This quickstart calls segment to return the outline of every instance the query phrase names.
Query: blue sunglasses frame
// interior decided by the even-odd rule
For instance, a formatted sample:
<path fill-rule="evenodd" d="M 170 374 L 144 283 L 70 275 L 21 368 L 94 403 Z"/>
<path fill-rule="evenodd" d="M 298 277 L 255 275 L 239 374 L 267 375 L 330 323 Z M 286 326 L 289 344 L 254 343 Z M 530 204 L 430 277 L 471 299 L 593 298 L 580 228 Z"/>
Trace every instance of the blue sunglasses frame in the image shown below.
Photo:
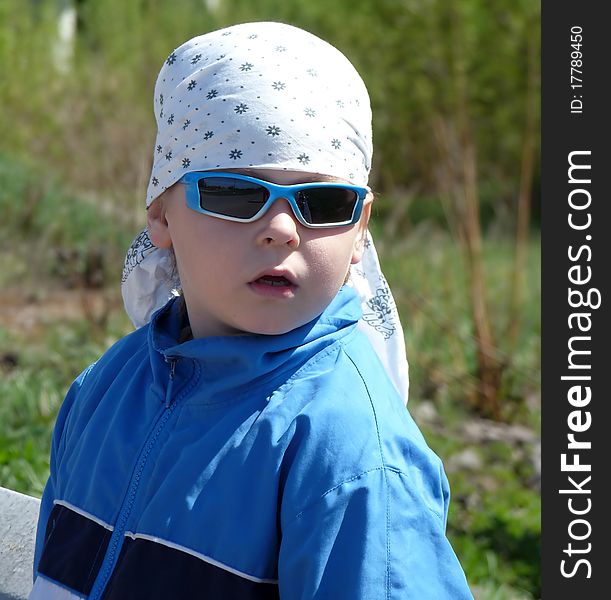
<path fill-rule="evenodd" d="M 243 223 L 249 223 L 259 219 L 267 212 L 275 200 L 282 198 L 287 200 L 297 220 L 307 228 L 327 228 L 352 225 L 358 222 L 361 217 L 364 201 L 369 191 L 368 188 L 341 183 L 329 182 L 313 182 L 289 185 L 276 184 L 253 177 L 231 172 L 194 171 L 185 174 L 178 182 L 186 186 L 186 200 L 188 207 L 197 212 L 225 220 Z M 257 184 L 269 192 L 269 197 L 255 215 L 249 218 L 243 218 L 226 215 L 204 209 L 200 203 L 200 196 L 198 184 L 200 180 L 219 177 L 229 178 Z M 307 222 L 300 211 L 297 201 L 297 194 L 301 191 L 313 188 L 342 189 L 350 190 L 355 193 L 357 198 L 351 218 L 341 222 L 314 224 Z"/>

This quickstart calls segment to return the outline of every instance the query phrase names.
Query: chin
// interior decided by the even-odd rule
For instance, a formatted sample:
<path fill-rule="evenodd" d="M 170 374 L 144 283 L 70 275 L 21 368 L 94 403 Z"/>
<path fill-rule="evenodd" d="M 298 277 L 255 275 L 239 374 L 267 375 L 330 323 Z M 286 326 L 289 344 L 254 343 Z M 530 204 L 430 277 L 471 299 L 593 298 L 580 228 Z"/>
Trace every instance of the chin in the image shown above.
<path fill-rule="evenodd" d="M 264 323 L 259 323 L 250 327 L 246 326 L 245 330 L 253 334 L 264 335 L 282 335 L 300 327 L 314 318 L 314 317 L 303 320 L 304 319 L 296 320 L 292 320 L 289 322 L 284 322 L 279 319 Z"/>
<path fill-rule="evenodd" d="M 253 334 L 262 335 L 281 335 L 289 332 L 299 327 L 300 324 L 285 326 L 287 327 L 282 327 L 275 324 L 268 327 L 260 327 L 249 329 L 248 331 Z"/>

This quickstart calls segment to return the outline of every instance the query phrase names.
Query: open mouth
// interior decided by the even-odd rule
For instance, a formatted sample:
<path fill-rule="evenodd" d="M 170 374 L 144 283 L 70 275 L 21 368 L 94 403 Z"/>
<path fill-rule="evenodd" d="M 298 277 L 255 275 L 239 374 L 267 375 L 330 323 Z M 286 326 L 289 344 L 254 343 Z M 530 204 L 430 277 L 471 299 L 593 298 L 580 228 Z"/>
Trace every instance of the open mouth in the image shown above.
<path fill-rule="evenodd" d="M 287 278 L 283 276 L 278 276 L 266 275 L 257 279 L 256 282 L 257 283 L 265 285 L 269 285 L 275 287 L 291 286 L 293 285 Z"/>
<path fill-rule="evenodd" d="M 264 273 L 252 280 L 249 284 L 250 289 L 257 294 L 267 298 L 278 299 L 289 299 L 294 297 L 299 286 L 292 281 L 288 272 L 287 275 L 279 274 L 273 274 L 273 269 L 271 273 Z"/>

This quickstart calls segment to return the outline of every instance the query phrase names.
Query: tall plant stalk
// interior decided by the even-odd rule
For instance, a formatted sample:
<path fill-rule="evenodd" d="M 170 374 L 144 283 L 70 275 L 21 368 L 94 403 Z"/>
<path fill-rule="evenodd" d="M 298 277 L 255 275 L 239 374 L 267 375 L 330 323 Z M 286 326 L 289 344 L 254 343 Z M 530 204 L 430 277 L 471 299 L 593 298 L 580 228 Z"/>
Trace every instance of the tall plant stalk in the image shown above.
<path fill-rule="evenodd" d="M 517 218 L 514 267 L 512 277 L 512 287 L 507 334 L 508 346 L 511 354 L 515 350 L 521 327 L 521 305 L 523 293 L 525 268 L 527 256 L 531 206 L 531 193 L 536 157 L 535 153 L 537 133 L 536 129 L 537 117 L 537 83 L 539 79 L 538 50 L 535 36 L 528 36 L 526 112 L 526 118 L 522 148 L 521 168 L 517 207 Z M 529 29 L 532 30 L 535 24 L 531 21 Z"/>

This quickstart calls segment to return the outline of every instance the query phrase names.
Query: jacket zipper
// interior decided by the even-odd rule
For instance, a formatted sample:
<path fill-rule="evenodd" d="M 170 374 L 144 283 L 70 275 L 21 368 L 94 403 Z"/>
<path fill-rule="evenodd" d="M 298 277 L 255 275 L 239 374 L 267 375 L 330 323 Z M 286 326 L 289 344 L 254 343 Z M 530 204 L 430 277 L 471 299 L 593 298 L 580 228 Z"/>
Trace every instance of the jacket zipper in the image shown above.
<path fill-rule="evenodd" d="M 165 405 L 165 409 L 170 409 L 172 402 L 173 398 L 172 394 L 174 382 L 175 373 L 176 365 L 178 359 L 174 357 L 165 357 L 166 362 L 170 364 L 169 382 L 166 390 Z"/>
<path fill-rule="evenodd" d="M 165 360 L 170 366 L 169 380 L 164 401 L 164 408 L 157 420 L 157 424 L 147 439 L 141 452 L 125 498 L 115 525 L 104 560 L 89 596 L 90 600 L 98 600 L 104 592 L 111 575 L 115 567 L 118 556 L 123 544 L 127 521 L 131 513 L 136 497 L 140 483 L 142 474 L 152 450 L 175 408 L 172 395 L 177 358 L 165 356 Z"/>

